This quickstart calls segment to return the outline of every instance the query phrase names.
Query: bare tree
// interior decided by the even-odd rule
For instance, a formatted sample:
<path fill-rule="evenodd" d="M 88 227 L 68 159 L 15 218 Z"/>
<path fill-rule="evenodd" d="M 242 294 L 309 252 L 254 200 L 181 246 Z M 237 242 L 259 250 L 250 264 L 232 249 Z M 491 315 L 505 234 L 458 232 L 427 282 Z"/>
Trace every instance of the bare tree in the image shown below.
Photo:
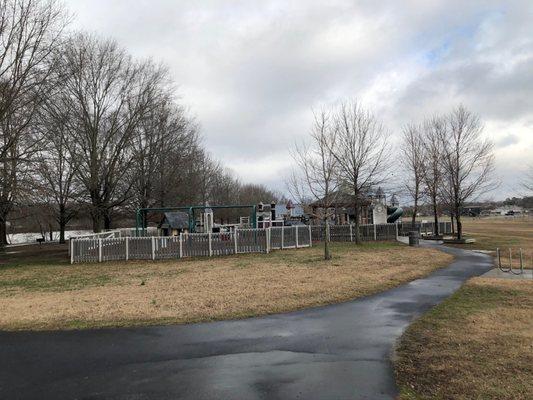
<path fill-rule="evenodd" d="M 529 191 L 533 192 L 533 165 L 530 165 L 529 168 L 528 172 L 525 174 L 524 179 L 522 183 L 523 188 Z"/>
<path fill-rule="evenodd" d="M 321 219 L 325 225 L 324 252 L 325 261 L 331 259 L 331 255 L 329 243 L 329 221 L 333 215 L 332 208 L 335 203 L 339 188 L 338 169 L 338 162 L 333 152 L 336 139 L 336 131 L 331 124 L 331 116 L 325 109 L 314 114 L 314 123 L 310 132 L 311 144 L 295 145 L 292 155 L 299 171 L 293 171 L 288 182 L 288 187 L 291 194 L 299 204 L 305 205 L 312 201 L 318 206 L 319 213 L 313 216 Z"/>
<path fill-rule="evenodd" d="M 422 127 L 415 125 L 407 125 L 403 131 L 403 151 L 401 161 L 406 174 L 404 186 L 414 203 L 413 209 L 412 224 L 415 224 L 418 206 L 423 194 L 424 162 L 424 148 L 422 134 Z"/>
<path fill-rule="evenodd" d="M 181 169 L 182 163 L 176 161 L 191 152 L 188 147 L 196 145 L 195 139 L 196 133 L 191 127 L 191 122 L 186 116 L 184 110 L 174 104 L 170 97 L 158 106 L 152 108 L 140 122 L 134 131 L 132 140 L 133 144 L 133 162 L 131 170 L 132 174 L 130 178 L 133 183 L 133 201 L 135 208 L 143 208 L 163 205 L 169 200 L 167 194 L 172 191 L 173 187 L 183 190 L 181 179 Z"/>
<path fill-rule="evenodd" d="M 461 212 L 466 202 L 495 188 L 495 184 L 492 178 L 494 167 L 493 144 L 490 140 L 482 138 L 482 125 L 478 117 L 463 106 L 459 106 L 446 116 L 447 128 L 439 133 L 443 149 L 442 162 L 445 175 L 445 182 L 449 186 L 450 202 L 457 226 L 457 238 L 462 239 L 463 235 L 462 231 Z"/>
<path fill-rule="evenodd" d="M 133 162 L 132 142 L 135 130 L 154 105 L 160 104 L 161 86 L 166 78 L 166 71 L 150 62 L 136 62 L 112 41 L 102 40 L 86 35 L 80 34 L 71 38 L 61 51 L 62 95 L 56 106 L 68 110 L 71 116 L 68 127 L 73 146 L 69 150 L 76 165 L 77 177 L 83 186 L 91 204 L 91 213 L 94 231 L 99 231 L 102 227 L 102 220 L 106 229 L 110 228 L 112 210 L 116 207 L 124 205 L 130 198 L 133 181 L 127 177 Z"/>
<path fill-rule="evenodd" d="M 66 15 L 59 3 L 53 0 L 45 1 L 19 0 L 0 0 L 0 246 L 7 243 L 6 227 L 8 215 L 12 208 L 27 177 L 27 171 L 38 148 L 39 138 L 32 134 L 33 119 L 40 104 L 45 95 L 43 88 L 50 75 L 50 56 L 59 43 L 62 32 L 67 22 Z"/>
<path fill-rule="evenodd" d="M 443 151 L 443 146 L 441 138 L 446 133 L 446 121 L 442 118 L 436 116 L 425 121 L 423 126 L 424 132 L 422 141 L 424 154 L 423 159 L 424 166 L 422 170 L 424 183 L 425 187 L 425 191 L 430 201 L 433 215 L 435 228 L 434 232 L 435 236 L 439 236 L 439 201 L 445 189 L 444 185 L 442 161 Z M 450 196 L 444 196 L 445 199 Z"/>
<path fill-rule="evenodd" d="M 36 169 L 37 178 L 40 188 L 38 192 L 41 201 L 48 203 L 52 216 L 58 224 L 60 234 L 59 239 L 60 243 L 65 243 L 65 231 L 67 223 L 77 214 L 78 210 L 77 200 L 78 196 L 75 185 L 76 164 L 72 159 L 69 150 L 71 137 L 65 128 L 68 114 L 48 114 L 45 107 L 41 114 L 40 128 L 43 132 L 45 146 L 41 149 L 37 158 Z"/>
<path fill-rule="evenodd" d="M 357 245 L 361 243 L 359 228 L 360 224 L 360 210 L 363 202 L 371 188 L 384 182 L 389 166 L 390 154 L 388 140 L 388 132 L 372 113 L 364 109 L 356 102 L 342 103 L 333 117 L 333 125 L 336 132 L 336 137 L 332 151 L 338 165 L 343 184 L 353 197 L 355 220 L 355 241 Z"/>

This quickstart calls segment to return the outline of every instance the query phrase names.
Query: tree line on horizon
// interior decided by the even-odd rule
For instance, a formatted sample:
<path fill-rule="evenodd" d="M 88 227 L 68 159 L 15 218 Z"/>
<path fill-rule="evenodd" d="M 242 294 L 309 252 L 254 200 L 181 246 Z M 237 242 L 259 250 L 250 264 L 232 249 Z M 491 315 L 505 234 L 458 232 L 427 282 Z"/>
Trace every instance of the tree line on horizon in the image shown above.
<path fill-rule="evenodd" d="M 133 57 L 114 41 L 88 33 L 67 31 L 70 18 L 67 10 L 57 0 L 0 0 L 0 246 L 7 244 L 7 221 L 14 211 L 24 206 L 35 204 L 43 206 L 58 228 L 63 243 L 66 225 L 81 213 L 89 214 L 94 232 L 111 228 L 113 219 L 117 212 L 139 208 L 173 206 L 187 204 L 213 204 L 250 203 L 273 200 L 277 195 L 260 184 L 243 184 L 226 168 L 208 153 L 202 143 L 199 125 L 175 95 L 175 87 L 166 66 L 149 59 L 143 60 Z"/>

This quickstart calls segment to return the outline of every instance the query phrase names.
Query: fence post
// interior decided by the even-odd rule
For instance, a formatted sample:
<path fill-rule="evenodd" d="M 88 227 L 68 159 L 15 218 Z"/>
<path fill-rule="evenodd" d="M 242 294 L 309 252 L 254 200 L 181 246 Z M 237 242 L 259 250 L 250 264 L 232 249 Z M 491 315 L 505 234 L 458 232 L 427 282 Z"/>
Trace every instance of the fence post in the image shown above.
<path fill-rule="evenodd" d="M 377 241 L 377 230 L 375 222 L 373 225 L 374 229 L 374 241 Z"/>
<path fill-rule="evenodd" d="M 270 244 L 271 246 L 270 239 L 271 233 L 271 229 L 270 227 L 266 229 L 266 253 L 268 254 L 270 251 Z"/>
<path fill-rule="evenodd" d="M 312 247 L 312 230 L 311 225 L 308 225 L 309 237 L 309 247 Z"/>
<path fill-rule="evenodd" d="M 281 233 L 281 249 L 285 248 L 284 247 L 284 226 L 282 226 Z"/>
<path fill-rule="evenodd" d="M 151 240 L 151 248 L 152 260 L 155 260 L 155 239 L 152 235 Z"/>
<path fill-rule="evenodd" d="M 74 262 L 74 243 L 72 238 L 69 239 L 70 258 L 70 263 L 73 264 Z"/>
<path fill-rule="evenodd" d="M 179 234 L 179 254 L 178 252 L 179 258 L 183 258 L 183 241 L 182 236 L 183 238 L 183 234 L 181 231 Z"/>
<path fill-rule="evenodd" d="M 238 252 L 238 244 L 237 233 L 237 229 L 235 226 L 234 233 L 234 251 L 236 255 Z"/>
<path fill-rule="evenodd" d="M 298 226 L 295 226 L 295 239 L 296 247 L 297 249 L 299 244 L 298 241 L 298 232 L 299 230 Z"/>
<path fill-rule="evenodd" d="M 395 225 L 395 232 L 396 240 L 398 240 L 398 225 L 397 223 L 393 224 Z"/>
<path fill-rule="evenodd" d="M 211 232 L 208 232 L 208 241 L 209 255 L 211 258 L 212 254 L 212 239 Z"/>
<path fill-rule="evenodd" d="M 102 262 L 102 240 L 100 237 L 98 240 L 98 262 Z"/>
<path fill-rule="evenodd" d="M 353 224 L 349 224 L 350 240 L 350 242 L 353 242 Z"/>
<path fill-rule="evenodd" d="M 125 241 L 125 259 L 126 261 L 129 260 L 129 237 L 126 236 Z"/>

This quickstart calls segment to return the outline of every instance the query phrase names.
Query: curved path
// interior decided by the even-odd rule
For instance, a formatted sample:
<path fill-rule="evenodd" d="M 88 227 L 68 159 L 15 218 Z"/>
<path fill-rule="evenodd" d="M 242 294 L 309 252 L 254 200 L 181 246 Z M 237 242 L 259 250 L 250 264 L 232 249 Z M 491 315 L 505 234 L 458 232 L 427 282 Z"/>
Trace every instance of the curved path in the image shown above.
<path fill-rule="evenodd" d="M 448 267 L 437 271 L 428 277 L 376 295 L 345 303 L 284 314 L 241 320 L 177 326 L 34 333 L 0 333 L 0 399 L 302 399 L 392 399 L 397 393 L 389 357 L 394 342 L 413 319 L 451 294 L 468 278 L 489 271 L 493 261 L 486 255 L 454 249 L 443 248 L 458 258 Z"/>

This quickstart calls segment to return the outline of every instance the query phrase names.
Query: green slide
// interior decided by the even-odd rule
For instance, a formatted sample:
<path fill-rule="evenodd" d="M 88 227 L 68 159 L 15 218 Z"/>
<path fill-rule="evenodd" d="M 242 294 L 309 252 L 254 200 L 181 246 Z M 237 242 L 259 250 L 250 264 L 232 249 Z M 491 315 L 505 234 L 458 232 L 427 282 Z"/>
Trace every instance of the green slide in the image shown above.
<path fill-rule="evenodd" d="M 399 218 L 403 215 L 403 209 L 400 207 L 387 207 L 387 223 L 393 223 Z"/>

